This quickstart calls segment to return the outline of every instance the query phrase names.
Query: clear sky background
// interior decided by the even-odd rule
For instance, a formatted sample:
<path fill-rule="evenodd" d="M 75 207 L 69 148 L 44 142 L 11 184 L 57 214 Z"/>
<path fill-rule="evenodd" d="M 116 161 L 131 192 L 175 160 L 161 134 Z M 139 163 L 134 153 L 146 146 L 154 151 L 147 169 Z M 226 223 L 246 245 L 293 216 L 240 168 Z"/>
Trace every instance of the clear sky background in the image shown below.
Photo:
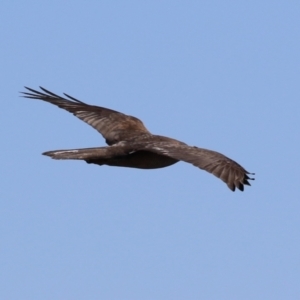
<path fill-rule="evenodd" d="M 300 165 L 299 158 L 300 84 L 300 1 L 263 1 L 4 1 L 0 8 L 1 114 L 0 271 L 0 299 L 138 299 L 300 299 Z M 76 161 L 54 161 L 40 154 L 48 150 L 91 147 L 105 145 L 103 138 L 91 127 L 68 113 L 44 102 L 19 97 L 24 85 L 35 88 L 40 85 L 58 94 L 65 92 L 85 102 L 114 109 L 140 118 L 152 133 L 169 136 L 200 147 L 216 150 L 234 159 L 255 175 L 256 179 L 244 192 L 231 192 L 224 183 L 206 172 L 182 162 L 168 168 L 151 171 L 91 165 Z"/>

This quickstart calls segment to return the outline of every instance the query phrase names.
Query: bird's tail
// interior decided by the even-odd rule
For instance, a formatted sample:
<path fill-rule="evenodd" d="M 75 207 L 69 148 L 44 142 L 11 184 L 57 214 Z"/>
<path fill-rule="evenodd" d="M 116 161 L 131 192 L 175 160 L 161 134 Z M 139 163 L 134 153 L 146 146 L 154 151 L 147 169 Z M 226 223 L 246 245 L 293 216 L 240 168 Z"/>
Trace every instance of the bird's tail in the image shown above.
<path fill-rule="evenodd" d="M 79 149 L 59 150 L 49 151 L 42 153 L 42 154 L 58 160 L 62 159 L 77 160 L 84 160 L 102 157 L 107 157 L 107 147 L 100 147 L 96 148 L 91 148 Z"/>

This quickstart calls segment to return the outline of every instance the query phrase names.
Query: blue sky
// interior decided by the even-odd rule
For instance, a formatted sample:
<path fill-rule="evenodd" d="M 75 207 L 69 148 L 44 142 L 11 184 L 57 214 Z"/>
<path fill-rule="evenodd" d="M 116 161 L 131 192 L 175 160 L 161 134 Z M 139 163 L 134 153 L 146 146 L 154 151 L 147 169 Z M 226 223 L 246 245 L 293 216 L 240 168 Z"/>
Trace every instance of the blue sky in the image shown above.
<path fill-rule="evenodd" d="M 296 1 L 57 1 L 38 3 L 34 1 L 7 1 L 1 5 L 1 121 L 0 133 L 2 137 L 0 223 L 1 299 L 255 299 L 298 299 L 300 295 L 300 217 L 299 158 L 300 80 L 300 3 Z M 182 162 L 168 168 L 150 171 L 90 165 L 75 161 L 54 161 L 40 154 L 48 150 L 91 147 L 105 145 L 104 140 L 95 130 L 68 113 L 46 103 L 18 97 L 24 85 L 34 88 L 42 86 L 58 94 L 65 92 L 85 102 L 117 110 L 140 118 L 151 132 L 172 137 L 192 145 L 215 150 L 225 154 L 256 174 L 256 180 L 243 192 L 232 193 L 225 184 L 208 173 Z"/>

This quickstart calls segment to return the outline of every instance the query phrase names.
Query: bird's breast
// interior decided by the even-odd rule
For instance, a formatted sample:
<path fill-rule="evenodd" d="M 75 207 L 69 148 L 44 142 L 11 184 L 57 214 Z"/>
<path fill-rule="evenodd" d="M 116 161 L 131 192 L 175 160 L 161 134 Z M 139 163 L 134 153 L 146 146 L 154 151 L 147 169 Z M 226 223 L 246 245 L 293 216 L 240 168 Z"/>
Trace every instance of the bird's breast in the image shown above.
<path fill-rule="evenodd" d="M 88 163 L 92 163 L 101 165 L 105 165 L 123 167 L 135 168 L 144 169 L 152 169 L 163 168 L 175 164 L 178 160 L 165 156 L 142 150 L 144 151 L 137 151 L 124 156 L 116 157 L 108 159 L 102 160 L 101 159 L 89 160 Z"/>

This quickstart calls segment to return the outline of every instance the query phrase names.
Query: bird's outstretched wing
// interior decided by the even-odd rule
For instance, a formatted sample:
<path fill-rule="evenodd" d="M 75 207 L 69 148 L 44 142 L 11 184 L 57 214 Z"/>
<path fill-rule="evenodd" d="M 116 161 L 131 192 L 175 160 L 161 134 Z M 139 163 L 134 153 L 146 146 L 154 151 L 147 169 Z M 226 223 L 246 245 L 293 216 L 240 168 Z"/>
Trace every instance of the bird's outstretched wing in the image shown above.
<path fill-rule="evenodd" d="M 27 98 L 42 100 L 53 104 L 71 113 L 97 130 L 106 140 L 107 144 L 111 145 L 124 140 L 131 139 L 132 137 L 146 133 L 149 134 L 149 132 L 141 121 L 134 117 L 109 109 L 92 105 L 89 105 L 66 94 L 63 94 L 68 98 L 61 97 L 41 87 L 42 92 L 26 87 L 25 88 L 30 92 L 21 92 Z"/>
<path fill-rule="evenodd" d="M 205 149 L 189 146 L 182 143 L 162 142 L 157 142 L 153 141 L 143 142 L 139 145 L 136 145 L 136 149 L 142 149 L 159 154 L 190 163 L 199 168 L 211 173 L 226 183 L 229 188 L 233 191 L 237 188 L 242 191 L 244 190 L 244 185 L 250 185 L 249 180 L 255 180 L 247 175 L 252 174 L 248 172 L 240 165 L 234 161 L 220 153 Z"/>

